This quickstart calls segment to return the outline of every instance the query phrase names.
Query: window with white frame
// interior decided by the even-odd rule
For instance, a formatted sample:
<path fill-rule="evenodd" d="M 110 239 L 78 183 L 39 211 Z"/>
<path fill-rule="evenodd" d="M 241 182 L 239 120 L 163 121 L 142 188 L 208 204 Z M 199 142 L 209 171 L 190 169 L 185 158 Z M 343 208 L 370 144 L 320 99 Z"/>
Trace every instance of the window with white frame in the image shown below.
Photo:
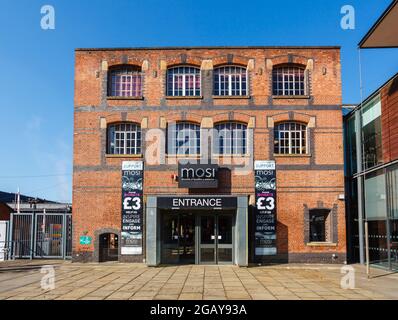
<path fill-rule="evenodd" d="M 170 68 L 167 71 L 167 96 L 200 96 L 201 92 L 200 84 L 201 80 L 200 75 L 200 69 L 195 67 L 187 66 L 180 66 L 176 67 Z"/>
<path fill-rule="evenodd" d="M 214 129 L 214 135 L 213 139 L 215 147 L 214 150 L 216 153 L 226 155 L 239 154 L 241 155 L 246 154 L 247 148 L 246 144 L 247 142 L 247 127 L 245 124 L 234 122 L 227 122 L 215 125 Z"/>
<path fill-rule="evenodd" d="M 117 124 L 113 124 L 108 126 L 108 149 L 107 153 L 110 154 L 141 155 L 141 129 L 139 125 L 132 123 L 119 123 Z"/>
<path fill-rule="evenodd" d="M 294 122 L 283 122 L 278 124 L 277 124 L 274 130 L 274 154 L 307 154 L 307 128 L 305 124 Z"/>
<path fill-rule="evenodd" d="M 108 82 L 109 80 L 108 96 L 115 97 L 142 97 L 143 75 L 139 67 L 131 66 L 118 66 L 111 69 L 110 68 Z"/>
<path fill-rule="evenodd" d="M 200 125 L 198 124 L 187 122 L 180 122 L 173 124 L 168 127 L 168 154 L 185 155 L 196 155 L 200 154 Z"/>
<path fill-rule="evenodd" d="M 304 68 L 299 67 L 295 66 L 283 66 L 279 67 L 275 67 L 273 70 L 273 77 L 272 75 L 273 83 L 273 95 L 282 96 L 303 96 L 307 94 L 306 86 L 306 82 L 305 72 Z"/>
<path fill-rule="evenodd" d="M 214 69 L 214 95 L 219 96 L 247 96 L 247 72 L 246 68 L 238 66 L 222 66 Z"/>

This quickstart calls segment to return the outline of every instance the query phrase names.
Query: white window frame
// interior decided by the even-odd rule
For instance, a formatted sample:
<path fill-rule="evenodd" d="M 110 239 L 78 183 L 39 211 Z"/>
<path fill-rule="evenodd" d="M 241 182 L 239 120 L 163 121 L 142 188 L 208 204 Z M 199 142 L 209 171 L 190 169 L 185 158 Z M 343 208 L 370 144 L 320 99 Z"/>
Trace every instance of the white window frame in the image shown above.
<path fill-rule="evenodd" d="M 247 155 L 247 150 L 248 136 L 247 124 L 239 122 L 231 121 L 229 122 L 224 122 L 215 124 L 214 128 L 214 132 L 216 135 L 214 138 L 215 148 L 215 152 L 220 155 Z M 220 147 L 221 149 L 220 142 L 221 138 L 223 141 L 223 152 L 221 152 Z M 219 132 L 224 130 L 228 135 L 221 134 Z"/>
<path fill-rule="evenodd" d="M 110 124 L 107 131 L 108 139 L 108 154 L 123 155 L 140 155 L 142 148 L 142 139 L 141 126 L 138 124 L 130 122 L 125 122 L 121 123 Z M 131 130 L 120 130 L 122 129 L 116 130 L 122 125 L 127 125 L 131 126 Z M 130 145 L 128 148 L 127 144 L 128 140 L 126 135 L 130 134 Z M 117 141 L 123 141 L 123 146 L 117 146 Z M 116 140 L 116 133 L 123 137 Z M 111 131 L 113 127 L 113 133 Z M 129 148 L 131 152 L 128 152 Z"/>
<path fill-rule="evenodd" d="M 278 151 L 279 152 L 275 153 L 275 147 L 274 149 L 274 153 L 280 155 L 303 155 L 308 154 L 309 150 L 308 126 L 303 123 L 297 122 L 283 122 L 276 125 L 279 137 L 273 137 L 276 138 L 278 142 Z M 305 127 L 305 130 L 299 130 L 295 129 L 294 130 L 290 128 L 281 130 L 279 126 L 283 124 L 289 126 L 293 124 L 303 126 Z M 297 138 L 292 139 L 292 134 L 293 132 L 299 135 L 299 153 L 295 152 L 292 152 L 293 148 L 297 148 L 298 146 L 293 146 L 292 141 L 295 140 L 297 141 Z M 288 146 L 282 146 L 281 142 L 282 140 L 280 137 L 281 132 L 287 134 L 287 138 L 285 137 L 282 139 L 288 142 Z M 303 151 L 303 139 L 302 135 L 303 131 L 305 131 L 305 151 Z M 288 149 L 288 153 L 281 152 L 282 148 L 284 150 Z"/>
<path fill-rule="evenodd" d="M 191 122 L 184 121 L 182 122 L 178 122 L 168 127 L 167 132 L 168 136 L 167 141 L 168 139 L 167 153 L 170 155 L 186 156 L 195 155 L 193 156 L 200 155 L 201 149 L 201 129 L 200 124 Z M 189 137 L 188 145 L 185 145 L 189 152 L 187 153 L 179 153 L 180 149 L 179 144 L 182 141 L 181 138 Z M 194 133 L 194 137 L 190 136 Z"/>
<path fill-rule="evenodd" d="M 137 70 L 130 66 L 123 67 L 116 67 L 109 70 L 110 74 L 109 80 L 110 80 L 108 92 L 108 96 L 113 97 L 124 97 L 128 98 L 135 97 L 141 97 L 143 94 L 143 82 L 144 80 L 142 72 L 137 69 Z M 117 78 L 119 78 L 119 85 L 122 86 L 123 82 L 125 85 L 130 84 L 130 90 L 120 88 L 116 89 Z M 137 83 L 139 78 L 139 85 L 136 84 L 135 90 L 138 94 L 133 95 L 133 81 L 134 77 Z M 123 81 L 123 77 L 125 77 L 125 81 Z M 123 95 L 123 93 L 127 93 L 127 95 Z M 122 95 L 118 94 L 116 93 L 122 93 Z"/>
<path fill-rule="evenodd" d="M 305 69 L 296 65 L 292 66 L 286 65 L 288 66 L 283 66 L 277 67 L 273 70 L 272 79 L 272 85 L 273 95 L 282 96 L 306 96 L 308 88 L 307 83 L 307 73 Z M 289 71 L 294 70 L 294 69 L 302 71 L 303 77 L 303 86 L 296 90 L 300 91 L 300 94 L 296 94 L 295 84 L 297 83 L 294 74 Z M 282 82 L 275 81 L 278 83 L 282 83 L 282 89 L 277 88 L 276 91 L 282 91 L 282 94 L 276 93 L 274 91 L 274 84 L 275 82 L 274 76 L 278 77 L 278 71 L 282 77 Z M 293 83 L 293 89 L 285 88 L 285 84 Z M 294 76 L 293 77 L 292 81 L 288 81 L 290 80 L 285 78 L 290 76 Z M 286 94 L 292 90 L 294 92 L 291 94 Z M 301 89 L 304 92 L 301 95 Z M 301 84 L 301 81 L 298 83 Z M 275 75 L 275 71 L 277 74 Z"/>
<path fill-rule="evenodd" d="M 175 67 L 170 68 L 167 70 L 166 83 L 167 81 L 166 89 L 166 93 L 169 97 L 169 85 L 170 87 L 169 78 L 169 72 L 173 72 L 172 75 L 172 96 L 201 96 L 201 75 L 200 68 L 193 66 L 177 66 Z M 193 78 L 193 95 L 187 95 L 186 85 L 186 81 L 188 76 L 192 76 Z M 182 77 L 182 95 L 176 94 L 177 92 L 175 86 L 177 77 Z M 185 71 L 190 68 L 192 68 L 198 71 L 197 73 L 193 73 Z M 183 73 L 175 73 L 172 71 L 179 69 L 179 68 L 183 68 Z M 196 87 L 196 76 L 199 76 L 199 88 Z M 197 89 L 199 89 L 199 94 L 197 95 L 196 92 Z"/>
<path fill-rule="evenodd" d="M 218 94 L 215 95 L 217 96 L 244 96 L 248 95 L 249 82 L 248 75 L 248 71 L 246 67 L 233 65 L 227 65 L 229 66 L 225 66 L 219 67 L 214 69 L 215 72 L 217 72 L 216 76 L 218 77 Z M 233 94 L 232 89 L 232 82 L 233 84 L 232 78 L 233 76 L 238 77 L 239 77 L 239 81 L 236 83 L 239 83 L 239 94 Z M 224 88 L 222 92 L 221 85 L 221 76 L 227 77 L 227 81 L 224 83 L 228 83 L 228 95 L 224 95 L 220 93 L 226 91 Z M 245 72 L 246 80 L 246 93 L 242 95 L 242 76 L 243 72 L 238 74 L 237 69 L 246 71 Z M 235 72 L 233 74 L 231 68 L 235 68 Z M 225 71 L 221 74 L 220 72 L 221 70 Z M 230 72 L 226 73 L 226 71 L 227 70 Z M 236 87 L 235 90 L 236 92 Z"/>

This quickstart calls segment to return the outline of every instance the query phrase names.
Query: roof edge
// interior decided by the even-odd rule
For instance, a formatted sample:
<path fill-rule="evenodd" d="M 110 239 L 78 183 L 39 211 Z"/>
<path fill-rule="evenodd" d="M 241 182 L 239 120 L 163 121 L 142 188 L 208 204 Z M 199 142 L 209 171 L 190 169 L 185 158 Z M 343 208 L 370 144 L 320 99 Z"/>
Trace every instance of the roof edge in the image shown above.
<path fill-rule="evenodd" d="M 163 47 L 122 47 L 100 48 L 75 48 L 75 51 L 112 51 L 133 50 L 175 50 L 206 49 L 336 49 L 341 49 L 341 46 L 167 46 Z"/>
<path fill-rule="evenodd" d="M 362 46 L 372 34 L 375 30 L 380 24 L 392 9 L 398 4 L 398 0 L 393 0 L 387 8 L 380 16 L 373 25 L 368 31 L 358 44 L 358 47 L 362 49 L 365 49 L 370 48 L 368 49 L 375 48 L 396 48 L 394 47 L 370 47 L 362 48 Z"/>
<path fill-rule="evenodd" d="M 392 81 L 396 78 L 398 77 L 398 72 L 397 72 L 386 81 L 369 95 L 369 96 L 360 103 L 352 110 L 347 114 L 344 116 L 346 117 L 350 115 L 356 111 L 356 110 L 360 109 L 363 105 L 367 103 L 371 100 L 386 86 Z"/>

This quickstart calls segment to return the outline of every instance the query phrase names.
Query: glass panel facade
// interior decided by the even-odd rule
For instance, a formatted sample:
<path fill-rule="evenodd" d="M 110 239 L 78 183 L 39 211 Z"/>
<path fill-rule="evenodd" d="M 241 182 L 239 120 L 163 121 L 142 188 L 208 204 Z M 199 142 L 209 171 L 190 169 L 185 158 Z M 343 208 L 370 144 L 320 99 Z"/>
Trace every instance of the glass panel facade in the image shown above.
<path fill-rule="evenodd" d="M 365 180 L 365 213 L 367 220 L 379 220 L 387 218 L 386 195 L 386 184 L 385 175 L 382 170 L 366 175 Z"/>
<path fill-rule="evenodd" d="M 380 97 L 378 96 L 373 99 L 364 106 L 361 112 L 362 118 L 362 133 L 363 151 L 362 160 L 363 164 L 363 168 L 366 169 L 376 166 L 383 163 L 382 156 L 382 141 L 381 130 L 381 106 Z"/>
<path fill-rule="evenodd" d="M 345 165 L 348 176 L 352 176 L 353 174 L 357 173 L 357 157 L 356 136 L 356 132 L 355 115 L 352 115 L 346 122 L 346 129 L 345 127 L 346 133 L 346 150 L 347 156 L 346 158 L 347 160 Z"/>
<path fill-rule="evenodd" d="M 389 234 L 390 252 L 391 268 L 398 271 L 398 164 L 389 168 L 387 177 L 388 185 L 388 196 L 389 218 L 390 223 L 389 226 Z"/>
<path fill-rule="evenodd" d="M 398 201 L 398 166 L 392 166 L 392 167 L 375 171 L 365 176 L 364 185 L 364 198 L 365 216 L 368 222 L 368 229 L 369 249 L 370 263 L 375 266 L 379 266 L 393 270 L 398 270 L 398 209 L 397 205 Z"/>

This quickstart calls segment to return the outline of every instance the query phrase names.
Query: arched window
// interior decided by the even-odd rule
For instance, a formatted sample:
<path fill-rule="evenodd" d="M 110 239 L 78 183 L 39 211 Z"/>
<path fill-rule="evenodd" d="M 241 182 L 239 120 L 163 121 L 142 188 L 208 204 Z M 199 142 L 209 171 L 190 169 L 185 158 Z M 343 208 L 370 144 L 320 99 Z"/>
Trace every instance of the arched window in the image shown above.
<path fill-rule="evenodd" d="M 198 124 L 187 122 L 179 122 L 169 126 L 168 129 L 168 154 L 185 155 L 196 155 L 200 154 L 200 125 Z"/>
<path fill-rule="evenodd" d="M 245 124 L 234 122 L 227 122 L 225 123 L 216 124 L 214 128 L 215 129 L 213 138 L 214 144 L 214 151 L 219 154 L 227 155 L 238 154 L 246 154 L 247 148 L 247 127 Z"/>
<path fill-rule="evenodd" d="M 116 124 L 112 124 L 108 126 L 108 145 L 107 154 L 114 154 L 137 155 L 141 154 L 141 129 L 140 125 L 132 123 L 120 123 Z"/>
<path fill-rule="evenodd" d="M 115 97 L 141 97 L 142 95 L 143 75 L 140 67 L 128 65 L 122 65 L 113 67 L 109 70 L 108 83 L 108 96 Z"/>
<path fill-rule="evenodd" d="M 167 96 L 200 96 L 201 92 L 200 77 L 200 69 L 196 67 L 186 66 L 180 66 L 176 67 L 170 68 L 167 71 Z"/>
<path fill-rule="evenodd" d="M 246 68 L 238 66 L 222 66 L 214 69 L 214 95 L 219 96 L 243 96 L 247 95 L 247 73 Z"/>
<path fill-rule="evenodd" d="M 301 67 L 295 66 L 281 66 L 279 67 L 274 67 L 272 79 L 273 79 L 273 95 L 282 96 L 303 96 L 307 94 L 306 90 L 305 79 L 305 69 Z"/>
<path fill-rule="evenodd" d="M 291 122 L 283 122 L 278 124 L 277 124 L 274 130 L 274 154 L 307 154 L 307 126 L 301 123 Z"/>

